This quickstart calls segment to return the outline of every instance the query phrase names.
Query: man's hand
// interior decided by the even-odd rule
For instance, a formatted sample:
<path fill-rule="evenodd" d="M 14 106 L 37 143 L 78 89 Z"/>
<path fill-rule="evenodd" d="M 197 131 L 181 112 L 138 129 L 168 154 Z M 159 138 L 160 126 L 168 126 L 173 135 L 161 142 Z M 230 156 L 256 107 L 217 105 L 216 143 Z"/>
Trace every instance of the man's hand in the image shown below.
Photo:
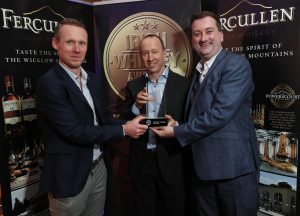
<path fill-rule="evenodd" d="M 140 109 L 142 109 L 144 107 L 148 100 L 148 94 L 146 88 L 146 86 L 144 89 L 137 94 L 136 101 L 135 103 L 137 108 Z"/>
<path fill-rule="evenodd" d="M 174 132 L 173 128 L 177 125 L 177 122 L 169 115 L 165 115 L 165 116 L 168 120 L 168 124 L 167 126 L 159 127 L 151 127 L 151 130 L 155 132 L 159 137 L 166 138 L 174 137 Z"/>
<path fill-rule="evenodd" d="M 174 127 L 178 125 L 178 123 L 173 119 L 171 115 L 165 115 L 165 116 L 168 121 L 168 126 L 170 126 Z"/>
<path fill-rule="evenodd" d="M 147 131 L 148 127 L 147 125 L 141 124 L 140 123 L 141 120 L 145 119 L 145 117 L 141 115 L 140 115 L 123 125 L 123 127 L 125 135 L 129 136 L 133 138 L 138 138 L 142 135 Z"/>

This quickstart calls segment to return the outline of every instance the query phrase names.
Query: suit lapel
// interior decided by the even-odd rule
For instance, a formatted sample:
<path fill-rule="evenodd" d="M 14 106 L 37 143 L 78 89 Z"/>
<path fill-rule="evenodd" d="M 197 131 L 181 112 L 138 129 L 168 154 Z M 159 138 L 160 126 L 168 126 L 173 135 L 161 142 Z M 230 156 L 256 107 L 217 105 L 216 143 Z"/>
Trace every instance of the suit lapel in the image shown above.
<path fill-rule="evenodd" d="M 82 93 L 78 87 L 72 79 L 63 68 L 59 65 L 57 65 L 57 67 L 55 69 L 56 72 L 59 77 L 65 81 L 66 82 L 64 82 L 68 90 L 72 91 L 78 98 L 80 100 L 84 103 L 88 105 L 89 106 L 88 102 L 87 101 Z"/>
<path fill-rule="evenodd" d="M 100 91 L 97 87 L 99 84 L 96 82 L 99 80 L 95 79 L 91 79 L 90 76 L 92 75 L 88 74 L 87 86 L 90 92 L 91 96 L 92 97 L 94 106 L 98 121 L 99 125 L 101 125 L 105 122 L 103 118 L 104 118 L 103 107 L 105 107 L 104 103 L 102 104 L 101 102 L 103 98 L 102 99 L 101 95 L 99 91 Z"/>
<path fill-rule="evenodd" d="M 143 75 L 141 80 L 140 81 L 139 83 L 138 81 L 136 87 L 137 93 L 139 92 L 146 87 L 146 84 L 148 80 L 146 76 Z"/>
<path fill-rule="evenodd" d="M 96 85 L 95 80 L 90 78 L 90 74 L 88 74 L 87 85 L 88 88 L 90 92 L 92 99 L 93 97 L 93 102 L 94 100 L 97 101 L 94 99 L 98 97 L 98 93 L 96 89 Z M 94 102 L 95 109 L 97 106 L 98 108 L 98 103 Z"/>
<path fill-rule="evenodd" d="M 162 98 L 162 99 L 159 111 L 158 116 L 163 116 L 167 113 L 170 113 L 173 104 L 169 103 L 167 100 L 168 96 L 169 96 L 174 94 L 174 84 L 177 82 L 174 82 L 174 77 L 173 70 L 172 72 L 169 68 L 169 72 L 165 88 Z"/>
<path fill-rule="evenodd" d="M 168 88 L 167 87 L 168 85 L 167 82 L 162 96 L 161 102 L 159 107 L 158 116 L 158 117 L 162 117 L 165 116 L 167 108 L 166 105 L 167 105 L 166 101 L 166 97 L 167 93 L 168 89 L 167 91 Z"/>
<path fill-rule="evenodd" d="M 194 70 L 194 72 L 192 78 L 191 84 L 188 92 L 187 101 L 185 109 L 187 112 L 187 108 L 188 109 L 191 98 L 190 95 L 191 97 L 191 93 L 194 85 L 196 81 L 196 73 L 198 73 L 198 71 Z"/>
<path fill-rule="evenodd" d="M 190 89 L 188 95 L 188 101 L 186 108 L 187 109 L 189 102 L 191 103 L 191 107 L 192 109 L 194 105 L 195 106 L 196 101 L 200 98 L 200 95 L 203 89 L 204 88 L 207 81 L 208 80 L 213 76 L 213 74 L 218 72 L 219 71 L 215 70 L 217 66 L 222 60 L 225 56 L 226 55 L 226 51 L 223 49 L 222 49 L 209 69 L 206 76 L 200 85 L 200 86 L 195 96 L 195 98 L 190 98 L 190 95 L 192 87 L 195 81 L 195 78 L 196 76 L 193 77 L 193 81 Z M 185 112 L 185 115 L 187 115 L 187 112 Z M 191 100 L 191 102 L 189 101 Z"/>
<path fill-rule="evenodd" d="M 216 68 L 218 64 L 219 66 L 219 62 L 221 62 L 224 57 L 226 53 L 226 52 L 223 48 L 209 69 L 209 71 L 208 71 L 206 76 L 203 80 L 200 86 L 199 93 L 201 92 L 207 81 L 208 80 L 213 76 L 213 74 L 218 72 L 218 71 L 214 69 Z"/>

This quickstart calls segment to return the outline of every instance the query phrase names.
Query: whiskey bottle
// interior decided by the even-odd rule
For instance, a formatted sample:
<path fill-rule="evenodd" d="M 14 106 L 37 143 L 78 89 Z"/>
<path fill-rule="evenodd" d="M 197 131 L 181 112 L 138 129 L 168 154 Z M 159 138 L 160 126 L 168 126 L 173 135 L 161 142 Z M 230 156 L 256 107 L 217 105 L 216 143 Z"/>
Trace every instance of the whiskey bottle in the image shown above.
<path fill-rule="evenodd" d="M 28 77 L 24 77 L 23 80 L 24 91 L 24 95 L 22 97 L 22 112 L 23 124 L 25 128 L 25 131 L 27 136 L 29 135 L 31 136 L 35 134 L 36 124 L 37 117 L 36 110 L 35 98 L 33 94 L 32 93 L 31 79 Z"/>
<path fill-rule="evenodd" d="M 8 138 L 14 138 L 23 135 L 22 121 L 21 118 L 21 103 L 20 98 L 18 94 L 16 94 L 14 87 L 14 80 L 12 76 L 8 75 L 5 78 L 6 93 L 2 98 L 2 103 L 4 118 L 5 129 L 5 133 Z"/>

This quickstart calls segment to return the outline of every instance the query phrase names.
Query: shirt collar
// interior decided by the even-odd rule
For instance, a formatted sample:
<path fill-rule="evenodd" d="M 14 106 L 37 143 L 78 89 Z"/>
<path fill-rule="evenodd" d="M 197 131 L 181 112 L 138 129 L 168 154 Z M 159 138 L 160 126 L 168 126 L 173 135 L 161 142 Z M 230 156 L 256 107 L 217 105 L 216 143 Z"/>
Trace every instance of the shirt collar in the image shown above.
<path fill-rule="evenodd" d="M 59 61 L 60 66 L 65 70 L 70 77 L 74 80 L 78 79 L 78 77 L 72 72 L 67 68 L 60 62 Z M 81 67 L 80 68 L 81 74 L 81 78 L 86 81 L 87 81 L 88 77 L 88 75 L 86 71 Z"/>
<path fill-rule="evenodd" d="M 158 83 L 163 83 L 161 82 L 165 83 L 168 77 L 169 71 L 169 67 L 166 66 L 163 72 L 160 76 L 158 80 Z M 149 77 L 148 73 L 146 73 L 145 76 L 149 81 L 150 83 L 150 79 L 148 79 Z"/>
<path fill-rule="evenodd" d="M 208 71 L 210 67 L 211 67 L 217 56 L 220 52 L 221 52 L 222 48 L 217 52 L 219 53 L 217 53 L 208 61 L 204 63 L 204 71 Z M 201 60 L 197 63 L 196 68 L 199 72 L 201 72 L 201 66 L 202 68 Z"/>

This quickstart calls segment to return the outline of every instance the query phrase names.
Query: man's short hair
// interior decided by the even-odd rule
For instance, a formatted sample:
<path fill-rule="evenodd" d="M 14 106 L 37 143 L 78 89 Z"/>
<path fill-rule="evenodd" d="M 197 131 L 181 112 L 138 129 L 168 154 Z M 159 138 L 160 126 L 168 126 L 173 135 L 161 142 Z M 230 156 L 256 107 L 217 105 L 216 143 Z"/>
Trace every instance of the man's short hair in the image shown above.
<path fill-rule="evenodd" d="M 154 34 L 148 34 L 142 38 L 139 44 L 141 45 L 141 43 L 144 39 L 149 38 L 156 38 L 160 41 L 162 49 L 165 50 L 165 46 L 163 40 L 158 36 Z M 139 47 L 140 49 L 140 46 Z"/>
<path fill-rule="evenodd" d="M 191 27 L 194 21 L 200 19 L 207 17 L 211 17 L 212 18 L 216 21 L 216 25 L 219 31 L 222 31 L 222 27 L 219 17 L 216 13 L 209 11 L 201 11 L 200 13 L 192 15 L 191 18 L 190 27 Z"/>
<path fill-rule="evenodd" d="M 86 30 L 86 28 L 84 24 L 78 20 L 73 18 L 67 18 L 63 19 L 63 20 L 59 22 L 54 31 L 54 38 L 55 36 L 56 40 L 59 40 L 59 32 L 62 26 L 65 25 L 70 25 L 80 27 Z"/>

